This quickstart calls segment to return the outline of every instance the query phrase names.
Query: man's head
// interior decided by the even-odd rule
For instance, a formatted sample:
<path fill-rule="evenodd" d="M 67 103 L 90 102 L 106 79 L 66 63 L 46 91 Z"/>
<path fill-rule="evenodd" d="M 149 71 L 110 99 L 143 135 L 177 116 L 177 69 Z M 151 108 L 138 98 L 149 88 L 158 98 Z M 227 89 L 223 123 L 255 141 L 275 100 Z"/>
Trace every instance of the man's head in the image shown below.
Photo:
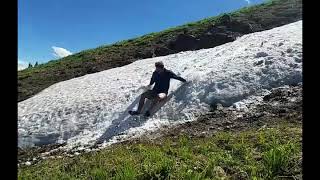
<path fill-rule="evenodd" d="M 164 66 L 163 62 L 160 61 L 155 63 L 156 71 L 159 72 L 163 72 L 164 68 Z"/>

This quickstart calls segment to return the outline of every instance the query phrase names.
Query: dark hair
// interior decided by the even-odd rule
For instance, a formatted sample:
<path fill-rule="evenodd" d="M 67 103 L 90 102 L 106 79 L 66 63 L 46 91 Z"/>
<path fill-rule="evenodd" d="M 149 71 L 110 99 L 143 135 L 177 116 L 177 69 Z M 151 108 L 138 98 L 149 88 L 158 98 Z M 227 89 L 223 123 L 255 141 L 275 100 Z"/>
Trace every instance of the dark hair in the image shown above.
<path fill-rule="evenodd" d="M 164 66 L 163 62 L 160 61 L 155 63 L 155 67 L 164 68 Z"/>

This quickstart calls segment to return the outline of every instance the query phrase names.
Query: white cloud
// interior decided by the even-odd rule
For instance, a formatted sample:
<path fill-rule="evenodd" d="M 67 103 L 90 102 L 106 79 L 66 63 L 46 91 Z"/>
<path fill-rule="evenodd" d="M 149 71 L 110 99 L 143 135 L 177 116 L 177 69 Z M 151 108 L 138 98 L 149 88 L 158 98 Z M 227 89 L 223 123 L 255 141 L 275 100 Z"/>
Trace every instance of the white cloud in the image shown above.
<path fill-rule="evenodd" d="M 245 0 L 249 5 L 251 3 L 250 0 Z"/>
<path fill-rule="evenodd" d="M 22 61 L 18 59 L 18 71 L 21 70 L 22 70 L 28 67 L 28 63 L 24 61 Z"/>
<path fill-rule="evenodd" d="M 59 58 L 65 57 L 68 56 L 72 54 L 71 52 L 63 48 L 59 47 L 52 46 L 54 52 L 53 55 Z"/>

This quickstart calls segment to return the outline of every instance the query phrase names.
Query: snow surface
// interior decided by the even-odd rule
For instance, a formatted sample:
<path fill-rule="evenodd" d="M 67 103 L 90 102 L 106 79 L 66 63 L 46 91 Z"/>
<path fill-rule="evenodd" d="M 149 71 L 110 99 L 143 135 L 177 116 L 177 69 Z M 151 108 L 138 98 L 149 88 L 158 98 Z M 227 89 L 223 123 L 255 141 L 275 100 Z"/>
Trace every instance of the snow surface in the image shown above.
<path fill-rule="evenodd" d="M 225 106 L 235 105 L 241 109 L 243 100 L 259 91 L 267 90 L 279 86 L 295 84 L 302 82 L 302 20 L 294 23 L 266 31 L 245 35 L 234 41 L 214 48 L 183 52 L 166 56 L 140 60 L 128 65 L 76 78 L 55 84 L 49 87 L 33 97 L 18 103 L 18 146 L 22 147 L 55 143 L 66 143 L 66 147 L 71 148 L 80 146 L 89 146 L 99 142 L 112 143 L 118 141 L 117 135 L 138 135 L 146 131 L 155 129 L 164 124 L 168 125 L 195 120 L 196 116 L 207 111 L 211 104 L 219 103 Z M 172 79 L 169 94 L 169 100 L 151 117 L 147 119 L 129 116 L 126 111 L 136 109 L 140 94 L 144 91 L 140 88 L 149 83 L 156 61 L 163 61 L 166 68 L 187 79 L 191 83 L 187 84 Z"/>

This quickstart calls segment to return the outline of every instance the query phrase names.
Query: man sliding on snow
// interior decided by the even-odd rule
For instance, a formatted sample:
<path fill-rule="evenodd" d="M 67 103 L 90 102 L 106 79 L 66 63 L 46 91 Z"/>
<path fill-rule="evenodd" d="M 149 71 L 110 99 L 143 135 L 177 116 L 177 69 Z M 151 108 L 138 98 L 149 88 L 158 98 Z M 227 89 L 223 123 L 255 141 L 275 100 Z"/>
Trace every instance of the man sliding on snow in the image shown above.
<path fill-rule="evenodd" d="M 178 76 L 171 71 L 164 68 L 164 64 L 161 62 L 156 62 L 155 64 L 156 70 L 153 72 L 150 83 L 148 86 L 149 89 L 155 82 L 155 85 L 153 89 L 147 91 L 142 94 L 140 99 L 139 104 L 137 111 L 129 111 L 129 114 L 133 115 L 137 115 L 140 114 L 144 104 L 146 98 L 152 100 L 152 103 L 150 108 L 147 112 L 146 110 L 145 116 L 148 117 L 150 116 L 150 112 L 152 109 L 156 104 L 158 102 L 165 99 L 167 97 L 168 91 L 170 84 L 170 80 L 171 78 L 179 80 L 183 82 L 188 82 L 183 78 Z"/>

